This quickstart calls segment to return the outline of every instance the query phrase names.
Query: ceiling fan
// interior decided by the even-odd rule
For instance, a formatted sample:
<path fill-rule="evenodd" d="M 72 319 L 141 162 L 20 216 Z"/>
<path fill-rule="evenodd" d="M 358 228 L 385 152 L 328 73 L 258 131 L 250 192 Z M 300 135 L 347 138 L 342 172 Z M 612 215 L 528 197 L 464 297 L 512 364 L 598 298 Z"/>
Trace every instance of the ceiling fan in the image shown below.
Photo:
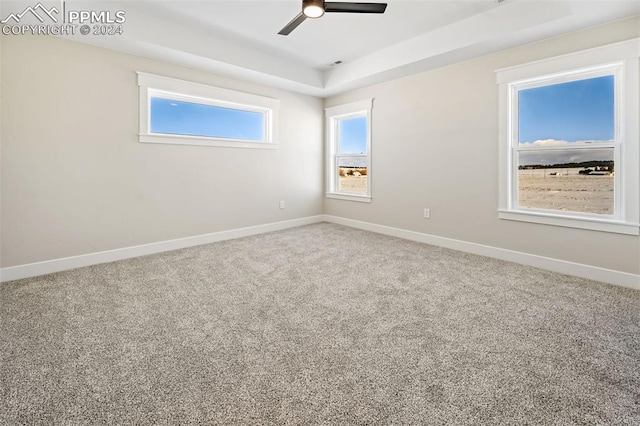
<path fill-rule="evenodd" d="M 380 14 L 385 12 L 388 3 L 371 3 L 349 2 L 338 2 L 319 0 L 302 0 L 302 12 L 300 13 L 283 28 L 277 33 L 286 36 L 299 26 L 302 22 L 308 18 L 318 18 L 324 15 L 324 13 L 371 13 Z"/>

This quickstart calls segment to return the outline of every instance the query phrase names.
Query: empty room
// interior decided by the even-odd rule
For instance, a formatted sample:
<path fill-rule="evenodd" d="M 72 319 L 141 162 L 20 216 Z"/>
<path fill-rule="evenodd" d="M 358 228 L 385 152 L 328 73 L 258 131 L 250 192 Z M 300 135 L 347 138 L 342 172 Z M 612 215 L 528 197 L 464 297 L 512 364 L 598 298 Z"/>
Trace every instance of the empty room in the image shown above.
<path fill-rule="evenodd" d="M 640 3 L 636 0 L 334 0 L 162 0 L 1 0 L 0 11 L 0 425 L 290 424 L 579 425 L 639 425 L 640 417 Z"/>

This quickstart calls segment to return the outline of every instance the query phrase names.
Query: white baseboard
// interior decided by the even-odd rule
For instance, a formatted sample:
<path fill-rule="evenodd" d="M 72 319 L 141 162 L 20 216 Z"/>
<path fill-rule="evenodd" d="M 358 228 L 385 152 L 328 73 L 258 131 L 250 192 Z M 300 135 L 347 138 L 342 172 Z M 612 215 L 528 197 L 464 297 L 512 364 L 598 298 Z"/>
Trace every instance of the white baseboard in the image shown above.
<path fill-rule="evenodd" d="M 201 235 L 117 249 L 33 263 L 0 269 L 0 282 L 32 277 L 72 269 L 162 252 L 238 238 L 291 228 L 316 223 L 323 221 L 323 215 L 308 217 L 224 231 Z"/>
<path fill-rule="evenodd" d="M 548 270 L 640 290 L 640 275 L 633 274 L 520 252 L 427 234 L 329 215 L 320 215 L 303 218 L 230 230 L 124 248 L 93 253 L 10 267 L 0 269 L 0 282 L 32 277 L 72 269 L 146 255 L 248 236 L 306 225 L 324 221 L 405 239 L 513 262 Z"/>
<path fill-rule="evenodd" d="M 453 239 L 401 229 L 329 215 L 323 215 L 324 221 L 414 241 L 452 249 L 535 267 L 552 271 L 630 288 L 640 290 L 640 275 L 633 274 L 546 257 Z"/>

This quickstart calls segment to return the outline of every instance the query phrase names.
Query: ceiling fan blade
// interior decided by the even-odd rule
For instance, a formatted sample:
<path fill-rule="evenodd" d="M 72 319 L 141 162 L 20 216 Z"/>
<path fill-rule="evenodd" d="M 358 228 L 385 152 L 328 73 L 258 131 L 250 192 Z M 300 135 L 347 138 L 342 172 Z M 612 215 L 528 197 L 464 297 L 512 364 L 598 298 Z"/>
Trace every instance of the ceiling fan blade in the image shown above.
<path fill-rule="evenodd" d="M 296 28 L 308 17 L 302 13 L 300 13 L 284 27 L 280 30 L 278 34 L 283 35 L 287 35 L 293 31 Z"/>
<path fill-rule="evenodd" d="M 386 3 L 366 3 L 344 2 L 325 2 L 325 12 L 357 13 L 384 13 L 386 9 L 387 5 Z"/>

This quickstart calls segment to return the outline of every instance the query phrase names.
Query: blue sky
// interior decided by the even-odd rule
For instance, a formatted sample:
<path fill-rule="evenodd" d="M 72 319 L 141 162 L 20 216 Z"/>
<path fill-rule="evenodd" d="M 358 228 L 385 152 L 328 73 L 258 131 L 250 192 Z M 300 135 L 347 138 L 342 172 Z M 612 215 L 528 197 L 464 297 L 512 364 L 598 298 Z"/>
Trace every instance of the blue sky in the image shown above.
<path fill-rule="evenodd" d="M 344 154 L 366 154 L 367 148 L 367 117 L 354 117 L 356 118 L 342 119 L 339 122 L 339 153 Z"/>
<path fill-rule="evenodd" d="M 519 143 L 532 143 L 539 140 L 554 140 L 570 142 L 600 140 L 612 140 L 614 136 L 614 76 L 606 76 L 524 90 L 519 90 Z"/>
<path fill-rule="evenodd" d="M 155 133 L 178 134 L 197 136 L 203 136 L 260 141 L 264 140 L 264 115 L 258 112 L 244 111 L 160 98 L 151 97 L 151 131 Z"/>

